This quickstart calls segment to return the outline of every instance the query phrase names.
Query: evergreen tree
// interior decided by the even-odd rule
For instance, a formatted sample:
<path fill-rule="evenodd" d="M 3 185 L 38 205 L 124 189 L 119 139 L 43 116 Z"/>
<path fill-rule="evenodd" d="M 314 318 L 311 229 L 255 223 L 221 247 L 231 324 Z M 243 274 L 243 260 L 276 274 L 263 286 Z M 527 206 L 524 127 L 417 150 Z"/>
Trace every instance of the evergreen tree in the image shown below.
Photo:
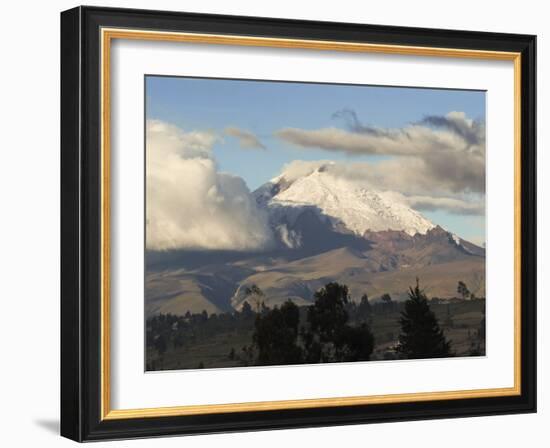
<path fill-rule="evenodd" d="M 384 293 L 381 297 L 381 301 L 383 308 L 384 312 L 389 313 L 393 312 L 393 302 L 391 297 L 389 293 Z"/>
<path fill-rule="evenodd" d="M 208 319 L 208 314 L 206 310 L 203 310 L 201 314 L 200 313 L 200 318 L 202 322 L 206 322 Z"/>
<path fill-rule="evenodd" d="M 163 335 L 159 335 L 156 339 L 154 343 L 154 345 L 160 356 L 161 356 L 166 352 L 167 348 L 167 342 L 164 336 Z"/>
<path fill-rule="evenodd" d="M 368 361 L 374 348 L 374 337 L 370 329 L 366 323 L 363 323 L 358 326 L 345 325 L 340 332 L 339 338 L 336 342 L 336 349 L 335 360 L 343 362 L 360 361 Z"/>
<path fill-rule="evenodd" d="M 341 327 L 345 325 L 348 320 L 348 314 L 346 310 L 346 306 L 349 300 L 349 294 L 347 286 L 339 284 L 335 282 L 330 282 L 314 294 L 315 302 L 308 310 L 308 321 L 313 332 L 319 335 L 321 343 L 334 341 Z"/>
<path fill-rule="evenodd" d="M 285 302 L 282 306 L 271 309 L 264 307 L 256 317 L 252 346 L 249 349 L 249 362 L 258 365 L 279 365 L 303 363 L 368 361 L 374 348 L 374 337 L 367 324 L 363 322 L 355 326 L 350 325 L 348 312 L 351 301 L 347 286 L 334 282 L 328 284 L 315 293 L 315 303 L 307 308 L 307 328 L 300 326 L 300 310 L 291 300 Z"/>
<path fill-rule="evenodd" d="M 248 301 L 245 300 L 243 303 L 241 310 L 241 315 L 246 318 L 248 318 L 254 315 L 254 313 L 251 306 Z"/>
<path fill-rule="evenodd" d="M 302 349 L 297 345 L 299 318 L 299 310 L 297 306 L 289 300 L 283 304 L 280 308 L 276 307 L 274 309 L 257 316 L 255 324 L 255 330 L 253 336 L 253 342 L 258 351 L 257 364 L 262 365 L 287 364 L 294 364 L 302 362 Z"/>
<path fill-rule="evenodd" d="M 367 295 L 365 292 L 361 298 L 360 302 L 357 308 L 358 321 L 362 322 L 366 322 L 368 318 L 371 314 L 371 306 Z"/>
<path fill-rule="evenodd" d="M 405 308 L 402 312 L 400 321 L 401 327 L 401 332 L 399 339 L 398 352 L 408 358 L 434 358 L 451 356 L 450 349 L 450 341 L 447 341 L 442 331 L 439 326 L 436 316 L 431 310 L 426 296 L 419 286 L 418 278 L 414 288 L 410 287 L 408 292 L 409 298 L 405 303 Z"/>
<path fill-rule="evenodd" d="M 347 286 L 332 281 L 315 293 L 315 303 L 308 308 L 307 318 L 309 325 L 309 331 L 302 334 L 304 342 L 307 362 L 335 362 L 368 361 L 374 347 L 374 338 L 368 326 L 364 323 L 358 326 L 353 327 L 348 324 L 349 315 L 347 311 L 350 300 Z"/>
<path fill-rule="evenodd" d="M 255 284 L 250 285 L 252 286 L 247 286 L 244 290 L 244 296 L 250 299 L 253 303 L 257 313 L 259 313 L 263 310 L 264 306 L 263 300 L 264 298 L 264 292 Z"/>
<path fill-rule="evenodd" d="M 463 281 L 459 281 L 457 287 L 457 291 L 462 297 L 464 301 L 469 295 L 470 297 L 470 292 L 466 285 Z"/>

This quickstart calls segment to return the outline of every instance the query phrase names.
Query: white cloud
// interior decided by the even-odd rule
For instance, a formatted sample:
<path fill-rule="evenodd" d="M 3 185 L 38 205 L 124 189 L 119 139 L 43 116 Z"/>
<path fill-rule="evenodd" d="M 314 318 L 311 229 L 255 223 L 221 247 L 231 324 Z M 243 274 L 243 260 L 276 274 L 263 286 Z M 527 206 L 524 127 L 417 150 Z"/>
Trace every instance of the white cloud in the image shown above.
<path fill-rule="evenodd" d="M 291 182 L 301 177 L 306 176 L 316 170 L 322 170 L 333 177 L 351 182 L 367 189 L 389 192 L 394 192 L 398 200 L 419 211 L 425 211 L 444 210 L 451 213 L 462 215 L 481 215 L 485 213 L 484 193 L 464 189 L 460 179 L 450 176 L 446 176 L 446 172 L 434 172 L 431 168 L 423 159 L 415 157 L 403 157 L 382 161 L 377 163 L 359 162 L 337 162 L 325 160 L 317 161 L 308 161 L 296 160 L 284 166 L 281 176 L 287 181 Z"/>
<path fill-rule="evenodd" d="M 208 132 L 185 132 L 179 128 L 164 122 L 151 120 L 147 122 L 146 147 L 147 160 L 146 199 L 147 221 L 146 232 L 147 248 L 153 250 L 185 249 L 258 250 L 269 246 L 272 241 L 272 233 L 267 222 L 267 216 L 259 210 L 245 183 L 241 178 L 225 173 L 219 172 L 212 154 L 212 147 L 217 139 L 216 135 Z"/>
<path fill-rule="evenodd" d="M 389 129 L 366 126 L 360 123 L 352 110 L 339 111 L 335 116 L 346 118 L 350 131 L 333 127 L 311 130 L 292 128 L 285 128 L 278 131 L 274 135 L 291 144 L 303 148 L 318 148 L 330 151 L 344 152 L 349 155 L 386 155 L 392 158 L 376 164 L 363 164 L 361 173 L 358 168 L 361 164 L 340 165 L 334 169 L 347 170 L 347 176 L 370 179 L 371 186 L 392 189 L 410 194 L 423 194 L 436 191 L 453 195 L 474 193 L 485 194 L 485 128 L 482 123 L 471 119 L 461 112 L 451 112 L 444 116 L 428 116 L 419 122 L 399 129 Z"/>
<path fill-rule="evenodd" d="M 301 160 L 295 160 L 291 162 L 284 165 L 281 171 L 281 176 L 283 176 L 286 181 L 290 183 L 302 177 L 308 176 L 310 174 L 322 167 L 336 167 L 336 163 L 332 161 L 328 160 L 307 161 Z"/>
<path fill-rule="evenodd" d="M 439 150 L 454 150 L 462 141 L 458 136 L 446 131 L 433 131 L 426 127 L 417 125 L 412 125 L 404 129 L 390 130 L 378 130 L 372 133 L 358 133 L 332 127 L 312 130 L 307 130 L 295 128 L 284 128 L 276 132 L 276 136 L 297 146 L 305 148 L 313 147 L 328 150 L 344 152 L 350 155 L 361 155 L 365 154 L 378 155 L 418 155 L 430 152 L 435 148 Z"/>

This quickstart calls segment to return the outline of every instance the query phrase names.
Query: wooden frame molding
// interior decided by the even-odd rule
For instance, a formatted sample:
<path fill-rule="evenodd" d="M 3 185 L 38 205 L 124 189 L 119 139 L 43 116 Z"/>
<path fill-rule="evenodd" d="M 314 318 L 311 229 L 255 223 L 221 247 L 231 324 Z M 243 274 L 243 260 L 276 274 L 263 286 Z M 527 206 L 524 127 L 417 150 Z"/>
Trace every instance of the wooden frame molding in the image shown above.
<path fill-rule="evenodd" d="M 61 13 L 61 406 L 61 435 L 77 441 L 135 438 L 220 432 L 308 427 L 426 419 L 536 412 L 537 382 L 537 330 L 536 308 L 537 286 L 536 167 L 536 36 L 527 35 L 341 23 L 80 6 Z M 514 292 L 514 345 L 513 386 L 502 388 L 271 401 L 129 409 L 114 409 L 112 405 L 111 364 L 111 193 L 111 93 L 112 43 L 121 40 L 132 40 L 301 50 L 507 61 L 513 63 L 514 133 Z"/>
<path fill-rule="evenodd" d="M 520 267 L 521 251 L 521 113 L 521 54 L 517 52 L 507 52 L 375 44 L 288 39 L 261 38 L 242 36 L 145 31 L 141 30 L 103 28 L 101 32 L 102 76 L 102 152 L 102 261 L 102 329 L 101 333 L 102 363 L 101 379 L 102 389 L 101 400 L 102 419 L 142 418 L 267 410 L 298 409 L 388 403 L 401 403 L 434 400 L 450 400 L 470 398 L 511 396 L 521 394 L 520 368 L 521 350 L 521 321 L 520 317 L 521 277 Z M 515 254 L 514 337 L 514 387 L 504 388 L 364 396 L 237 403 L 212 405 L 198 405 L 119 410 L 110 408 L 110 356 L 110 153 L 110 66 L 111 44 L 114 39 L 173 42 L 315 50 L 375 53 L 435 57 L 444 57 L 514 61 L 514 115 L 515 193 L 514 206 L 515 210 L 514 249 Z"/>

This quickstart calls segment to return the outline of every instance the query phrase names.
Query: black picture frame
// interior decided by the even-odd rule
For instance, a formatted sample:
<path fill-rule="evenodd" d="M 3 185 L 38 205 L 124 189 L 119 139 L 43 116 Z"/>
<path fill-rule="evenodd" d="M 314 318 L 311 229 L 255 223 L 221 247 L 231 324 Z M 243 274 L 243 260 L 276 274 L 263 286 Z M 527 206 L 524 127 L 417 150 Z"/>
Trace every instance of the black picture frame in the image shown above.
<path fill-rule="evenodd" d="M 61 13 L 61 422 L 61 435 L 79 441 L 303 427 L 536 412 L 536 146 L 536 36 L 526 35 L 323 22 L 91 7 L 78 7 Z M 310 408 L 106 420 L 101 418 L 101 258 L 100 245 L 101 229 L 100 140 L 101 136 L 100 105 L 100 31 L 101 27 L 122 28 L 325 41 L 357 42 L 425 47 L 454 48 L 521 53 L 521 355 L 521 394 L 512 396 Z"/>

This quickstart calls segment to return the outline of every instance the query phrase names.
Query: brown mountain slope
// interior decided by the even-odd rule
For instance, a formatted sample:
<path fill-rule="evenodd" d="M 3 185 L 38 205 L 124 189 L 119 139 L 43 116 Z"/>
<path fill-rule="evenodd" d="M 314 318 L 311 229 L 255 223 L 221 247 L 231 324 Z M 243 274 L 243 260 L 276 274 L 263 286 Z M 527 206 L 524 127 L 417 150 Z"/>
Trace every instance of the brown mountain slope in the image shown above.
<path fill-rule="evenodd" d="M 262 299 L 269 306 L 277 305 L 289 299 L 301 304 L 312 300 L 315 291 L 330 281 L 337 281 L 348 286 L 353 299 L 358 301 L 365 292 L 372 300 L 387 292 L 396 300 L 406 300 L 408 287 L 414 285 L 417 276 L 421 280 L 422 286 L 430 297 L 440 297 L 447 298 L 456 296 L 457 281 L 463 280 L 476 296 L 485 296 L 485 265 L 483 257 L 471 257 L 466 259 L 435 264 L 417 263 L 390 270 L 374 269 L 378 265 L 369 257 L 346 248 L 332 251 L 314 257 L 285 264 L 252 275 L 242 280 L 231 302 L 233 307 L 239 309 L 247 298 L 245 293 L 247 286 L 256 285 L 265 293 Z"/>
<path fill-rule="evenodd" d="M 485 297 L 485 250 L 458 238 L 440 227 L 436 227 L 423 234 L 410 235 L 397 231 L 366 232 L 363 238 L 344 234 L 340 239 L 332 237 L 331 232 L 319 233 L 323 226 L 315 219 L 308 220 L 301 230 L 308 245 L 299 250 L 287 249 L 264 253 L 246 254 L 232 253 L 187 255 L 163 264 L 161 269 L 146 274 L 146 315 L 161 313 L 184 314 L 188 311 L 216 313 L 240 308 L 245 300 L 254 303 L 264 302 L 271 307 L 290 299 L 300 305 L 310 303 L 316 290 L 333 280 L 347 285 L 354 300 L 358 300 L 365 292 L 372 300 L 388 292 L 396 301 L 405 299 L 408 288 L 419 278 L 429 297 L 456 297 L 458 280 L 464 281 L 472 293 L 479 297 Z M 254 297 L 246 292 L 254 284 L 263 291 L 263 296 Z M 320 240 L 331 244 L 320 244 Z"/>

